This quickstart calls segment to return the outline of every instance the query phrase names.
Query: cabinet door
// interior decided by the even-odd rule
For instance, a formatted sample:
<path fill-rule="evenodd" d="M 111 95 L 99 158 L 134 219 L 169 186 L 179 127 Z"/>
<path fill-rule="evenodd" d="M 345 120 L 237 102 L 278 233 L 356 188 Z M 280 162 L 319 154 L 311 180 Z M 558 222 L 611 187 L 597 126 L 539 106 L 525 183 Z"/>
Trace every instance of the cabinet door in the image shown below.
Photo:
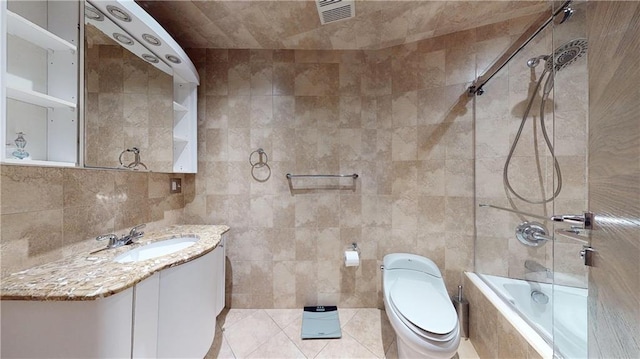
<path fill-rule="evenodd" d="M 212 344 L 215 332 L 215 300 L 216 290 L 211 276 L 218 264 L 214 259 L 214 253 L 209 253 L 201 257 L 175 267 L 165 269 L 160 272 L 158 310 L 157 358 L 203 358 Z"/>

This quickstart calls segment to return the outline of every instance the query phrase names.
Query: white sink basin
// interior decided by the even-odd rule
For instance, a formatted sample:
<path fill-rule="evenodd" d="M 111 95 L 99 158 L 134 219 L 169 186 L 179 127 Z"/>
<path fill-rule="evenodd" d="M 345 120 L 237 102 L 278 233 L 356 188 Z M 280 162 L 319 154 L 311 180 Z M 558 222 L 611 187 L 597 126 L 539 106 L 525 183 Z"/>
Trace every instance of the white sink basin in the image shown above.
<path fill-rule="evenodd" d="M 129 263 L 147 260 L 159 257 L 173 253 L 189 247 L 198 241 L 198 238 L 194 237 L 178 237 L 152 243 L 130 250 L 115 257 L 114 261 L 120 263 Z"/>

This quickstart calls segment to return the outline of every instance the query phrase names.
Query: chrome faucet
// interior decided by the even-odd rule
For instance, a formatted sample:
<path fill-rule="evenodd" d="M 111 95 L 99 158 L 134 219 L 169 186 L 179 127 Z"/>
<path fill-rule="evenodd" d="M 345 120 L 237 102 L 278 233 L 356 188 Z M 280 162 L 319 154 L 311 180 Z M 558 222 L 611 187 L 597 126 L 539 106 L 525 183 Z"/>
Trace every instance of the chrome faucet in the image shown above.
<path fill-rule="evenodd" d="M 144 232 L 138 231 L 146 226 L 146 224 L 141 224 L 132 228 L 127 235 L 123 235 L 119 237 L 115 234 L 110 234 L 100 235 L 96 237 L 97 241 L 109 240 L 107 247 L 104 249 L 112 248 L 116 248 L 125 245 L 129 245 L 133 243 L 144 235 Z"/>
<path fill-rule="evenodd" d="M 120 246 L 119 239 L 117 235 L 112 233 L 112 234 L 99 235 L 96 238 L 97 241 L 109 240 L 107 247 L 108 248 L 115 248 Z"/>
<path fill-rule="evenodd" d="M 141 225 L 134 226 L 130 231 L 128 235 L 124 236 L 123 237 L 124 245 L 129 245 L 133 243 L 144 235 L 144 232 L 138 230 L 146 227 L 146 224 L 139 224 Z"/>

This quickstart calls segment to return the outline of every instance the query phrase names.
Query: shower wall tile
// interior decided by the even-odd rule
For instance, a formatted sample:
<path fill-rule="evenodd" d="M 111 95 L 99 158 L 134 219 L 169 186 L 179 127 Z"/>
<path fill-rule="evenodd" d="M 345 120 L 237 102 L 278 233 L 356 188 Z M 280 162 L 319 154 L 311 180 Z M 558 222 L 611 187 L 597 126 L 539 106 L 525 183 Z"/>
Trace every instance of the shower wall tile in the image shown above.
<path fill-rule="evenodd" d="M 228 123 L 229 128 L 243 128 L 250 127 L 251 113 L 251 105 L 249 96 L 228 96 L 228 112 L 226 117 L 228 118 L 229 124 Z"/>
<path fill-rule="evenodd" d="M 2 225 L 0 246 L 2 250 L 2 276 L 83 251 L 99 248 L 104 244 L 95 242 L 95 236 L 107 233 L 124 233 L 134 225 L 145 223 L 150 230 L 181 223 L 184 204 L 184 194 L 169 194 L 169 177 L 179 177 L 185 182 L 196 179 L 194 175 L 166 174 L 96 169 L 62 168 L 2 165 L 1 172 L 2 207 L 0 213 Z"/>
<path fill-rule="evenodd" d="M 451 48 L 447 49 L 445 55 L 446 68 L 445 73 L 445 81 L 446 85 L 452 85 L 462 83 L 468 83 L 470 78 L 473 79 L 475 75 L 476 70 L 475 43 L 470 46 Z"/>
<path fill-rule="evenodd" d="M 434 259 L 444 273 L 451 292 L 461 283 L 462 270 L 473 270 L 474 196 L 474 139 L 473 104 L 467 94 L 466 85 L 475 78 L 476 47 L 483 49 L 487 56 L 504 42 L 489 42 L 504 35 L 506 24 L 494 29 L 484 29 L 485 47 L 477 46 L 475 29 L 426 41 L 381 50 L 353 51 L 254 51 L 244 52 L 208 50 L 200 68 L 206 92 L 201 132 L 200 155 L 205 167 L 194 179 L 205 195 L 186 200 L 185 218 L 204 219 L 205 223 L 224 223 L 233 228 L 228 244 L 232 275 L 229 306 L 254 308 L 266 305 L 281 308 L 330 303 L 346 307 L 381 306 L 379 264 L 386 253 L 411 251 Z M 259 146 L 267 151 L 272 176 L 263 184 L 252 179 L 247 157 Z M 285 173 L 303 174 L 336 173 L 359 173 L 354 188 L 352 179 L 285 179 Z M 343 251 L 353 242 L 358 243 L 362 260 L 359 268 L 345 268 L 342 262 Z M 249 79 L 246 94 L 233 94 L 231 81 Z M 261 278 L 260 289 L 253 289 L 251 275 Z M 501 142 L 506 149 L 510 131 Z M 487 132 L 487 146 L 493 146 L 490 136 Z M 260 293 L 271 297 L 261 302 Z"/>
<path fill-rule="evenodd" d="M 392 125 L 395 127 L 402 127 L 417 126 L 417 95 L 416 91 L 403 92 L 405 93 L 395 95 L 392 100 Z"/>
<path fill-rule="evenodd" d="M 447 159 L 445 163 L 446 164 L 445 171 L 445 192 L 448 197 L 474 197 L 474 172 L 473 168 L 474 164 L 474 160 L 465 160 Z"/>
<path fill-rule="evenodd" d="M 1 234 L 2 238 L 0 259 L 2 263 L 2 275 L 45 262 L 60 259 L 63 255 L 62 249 L 64 244 L 62 226 L 63 214 L 61 209 L 46 210 L 9 214 L 1 214 L 2 226 Z M 37 221 L 32 220 L 35 215 Z"/>
<path fill-rule="evenodd" d="M 6 214 L 30 212 L 45 210 L 58 209 L 63 206 L 63 187 L 64 175 L 62 170 L 57 168 L 34 167 L 2 166 L 2 188 L 1 186 L 2 194 L 1 213 Z"/>
<path fill-rule="evenodd" d="M 299 96 L 328 96 L 339 92 L 339 66 L 336 64 L 318 64 L 296 63 L 295 67 L 296 71 L 295 84 L 295 94 Z"/>
<path fill-rule="evenodd" d="M 501 37 L 509 35 L 510 26 L 508 21 L 500 22 L 479 27 L 475 29 L 476 35 L 476 41 L 480 43 L 488 39 L 492 39 Z M 498 51 L 504 50 L 506 47 L 498 49 Z"/>
<path fill-rule="evenodd" d="M 417 159 L 417 128 L 415 127 L 403 127 L 395 128 L 393 132 L 392 143 L 392 161 L 409 161 Z"/>
<path fill-rule="evenodd" d="M 203 127 L 206 128 L 227 128 L 229 125 L 229 101 L 227 96 L 206 96 L 205 103 L 200 106 L 206 108 Z"/>
<path fill-rule="evenodd" d="M 478 234 L 476 242 L 476 255 L 480 258 L 489 258 L 478 262 L 475 264 L 475 272 L 480 273 L 506 277 L 509 275 L 509 263 L 503 259 L 503 256 L 495 256 L 494 253 L 508 253 L 508 244 L 504 239 L 504 237 L 491 237 Z"/>
<path fill-rule="evenodd" d="M 506 33 L 504 36 L 496 37 L 484 41 L 479 39 L 476 45 L 476 72 L 477 76 L 482 75 L 502 53 L 502 51 L 510 46 L 514 39 Z"/>

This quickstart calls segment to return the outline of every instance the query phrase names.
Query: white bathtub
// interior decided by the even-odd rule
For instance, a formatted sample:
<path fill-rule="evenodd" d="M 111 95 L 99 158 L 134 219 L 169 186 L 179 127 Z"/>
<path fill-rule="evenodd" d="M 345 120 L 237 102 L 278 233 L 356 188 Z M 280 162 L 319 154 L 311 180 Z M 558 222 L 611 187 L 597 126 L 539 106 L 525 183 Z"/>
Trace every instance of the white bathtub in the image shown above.
<path fill-rule="evenodd" d="M 553 357 L 553 350 L 550 343 L 554 343 L 556 348 L 555 355 L 559 357 L 572 358 L 587 358 L 587 289 L 559 286 L 555 286 L 555 291 L 552 285 L 543 283 L 536 283 L 532 286 L 526 281 L 487 275 L 478 275 L 471 273 L 467 273 L 472 282 L 482 291 L 530 344 L 545 358 Z M 537 302 L 532 299 L 533 290 L 543 293 L 541 300 Z M 549 302 L 544 304 L 544 295 L 548 296 Z M 555 332 L 552 330 L 555 318 Z M 554 312 L 552 303 L 556 307 Z"/>

